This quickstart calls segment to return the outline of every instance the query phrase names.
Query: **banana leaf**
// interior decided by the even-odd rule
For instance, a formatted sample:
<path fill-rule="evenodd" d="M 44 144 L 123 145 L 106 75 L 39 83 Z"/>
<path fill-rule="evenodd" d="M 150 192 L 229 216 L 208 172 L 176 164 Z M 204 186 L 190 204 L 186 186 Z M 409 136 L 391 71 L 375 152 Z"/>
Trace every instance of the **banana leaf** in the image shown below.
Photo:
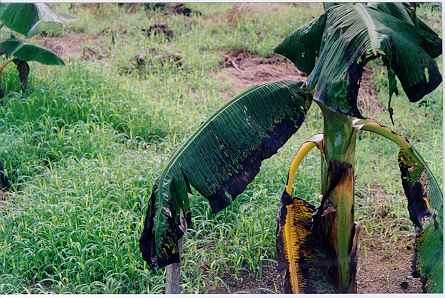
<path fill-rule="evenodd" d="M 297 130 L 302 123 L 312 100 L 303 82 L 280 81 L 251 88 L 234 99 L 210 118 L 175 154 L 153 187 L 140 241 L 141 254 L 151 267 L 162 267 L 179 261 L 178 241 L 191 223 L 188 194 L 192 187 L 208 200 L 213 212 L 219 212 L 241 193 L 259 172 L 262 161 L 272 156 Z"/>
<path fill-rule="evenodd" d="M 50 65 L 64 65 L 63 60 L 50 50 L 42 47 L 24 42 L 14 37 L 12 37 L 0 43 L 0 55 L 4 54 L 9 57 L 15 58 L 25 62 L 34 61 L 39 62 L 43 64 Z"/>
<path fill-rule="evenodd" d="M 414 261 L 415 272 L 422 277 L 424 291 L 430 293 L 443 293 L 443 196 L 440 188 L 438 184 L 427 165 L 418 152 L 412 147 L 410 152 L 401 150 L 399 154 L 399 165 L 401 172 L 402 182 L 405 194 L 408 199 L 408 206 L 410 217 L 417 228 L 416 247 L 416 257 Z"/>
<path fill-rule="evenodd" d="M 288 36 L 280 45 L 275 48 L 274 52 L 281 55 L 291 60 L 299 70 L 307 74 L 311 73 L 315 65 L 317 57 L 318 57 L 324 29 L 325 29 L 326 16 L 324 13 L 323 15 L 313 20 Z"/>
<path fill-rule="evenodd" d="M 328 279 L 330 266 L 332 266 L 332 262 L 327 247 L 322 244 L 313 232 L 313 216 L 317 210 L 314 206 L 299 197 L 291 197 L 285 190 L 280 199 L 281 205 L 278 212 L 277 221 L 276 244 L 278 267 L 278 271 L 282 278 L 283 282 L 283 293 L 313 293 L 324 294 L 335 293 L 335 289 Z"/>
<path fill-rule="evenodd" d="M 416 230 L 416 252 L 413 265 L 416 275 L 421 277 L 423 284 L 423 288 L 425 292 L 442 293 L 443 287 L 443 195 L 440 187 L 433 175 L 427 164 L 414 147 L 409 143 L 407 139 L 388 128 L 372 120 L 365 120 L 357 119 L 352 122 L 355 129 L 362 130 L 371 131 L 388 139 L 399 145 L 400 149 L 398 159 L 401 174 L 403 189 L 408 201 L 408 210 L 411 220 L 415 226 Z"/>
<path fill-rule="evenodd" d="M 9 28 L 19 33 L 29 37 L 35 34 L 39 31 L 38 28 L 43 24 L 50 24 L 54 26 L 60 26 L 65 20 L 65 18 L 58 15 L 51 11 L 47 4 L 43 3 L 0 3 L 0 22 L 7 26 Z"/>
<path fill-rule="evenodd" d="M 395 91 L 395 82 L 394 74 L 398 77 L 402 86 L 410 101 L 417 101 L 437 87 L 441 83 L 442 78 L 434 59 L 442 53 L 442 39 L 426 25 L 412 12 L 408 6 L 400 3 L 380 3 L 367 5 L 363 3 L 348 3 L 329 7 L 323 15 L 309 25 L 299 29 L 286 39 L 274 51 L 292 60 L 296 67 L 306 72 L 314 65 L 308 79 L 308 85 L 315 93 L 314 100 L 333 111 L 361 118 L 361 114 L 357 106 L 357 99 L 363 68 L 370 59 L 381 58 L 388 69 L 391 88 L 390 95 Z M 314 62 L 314 56 L 318 57 Z"/>

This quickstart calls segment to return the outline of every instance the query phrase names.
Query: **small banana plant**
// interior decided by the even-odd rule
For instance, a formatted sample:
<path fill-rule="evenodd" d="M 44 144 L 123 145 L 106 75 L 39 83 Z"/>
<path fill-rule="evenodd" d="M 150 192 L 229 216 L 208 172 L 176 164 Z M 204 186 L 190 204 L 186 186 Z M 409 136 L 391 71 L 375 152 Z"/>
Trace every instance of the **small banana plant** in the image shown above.
<path fill-rule="evenodd" d="M 209 201 L 212 211 L 217 212 L 229 205 L 246 187 L 260 171 L 261 162 L 275 154 L 298 129 L 314 100 L 323 114 L 323 131 L 305 141 L 292 159 L 277 218 L 277 248 L 278 268 L 283 278 L 283 291 L 287 293 L 353 293 L 357 291 L 356 276 L 358 236 L 361 227 L 354 220 L 354 195 L 355 147 L 358 134 L 362 131 L 372 132 L 398 145 L 400 149 L 398 158 L 404 191 L 407 197 L 409 214 L 417 232 L 415 269 L 422 278 L 425 292 L 442 292 L 443 198 L 441 190 L 426 163 L 406 138 L 373 120 L 363 116 L 356 105 L 363 68 L 370 60 L 381 59 L 388 72 L 389 100 L 397 90 L 397 77 L 410 102 L 417 102 L 440 85 L 442 78 L 434 59 L 442 54 L 442 39 L 415 15 L 415 7 L 408 4 L 387 3 L 347 3 L 326 5 L 324 13 L 288 36 L 274 51 L 292 61 L 299 70 L 309 74 L 306 82 L 282 81 L 267 83 L 250 89 L 235 98 L 212 116 L 173 156 L 153 187 L 140 241 L 141 254 L 150 267 L 160 267 L 179 262 L 179 241 L 191 223 L 191 213 L 188 195 L 193 188 Z M 300 198 L 293 197 L 293 184 L 298 166 L 308 152 L 314 147 L 320 151 L 322 164 L 321 183 L 321 201 L 317 207 Z"/>
<path fill-rule="evenodd" d="M 54 25 L 59 25 L 63 23 L 64 18 L 55 14 L 45 3 L 0 3 L 0 29 L 4 26 L 8 27 L 9 29 L 26 37 L 30 37 L 38 33 L 43 26 Z M 48 65 L 64 65 L 63 60 L 50 50 L 33 44 L 27 43 L 13 35 L 7 39 L 0 42 L 0 58 L 3 57 L 3 60 L 0 65 L 0 76 L 7 65 L 12 62 L 16 65 L 19 76 L 22 89 L 26 89 L 27 85 L 30 68 L 28 62 L 33 61 Z"/>

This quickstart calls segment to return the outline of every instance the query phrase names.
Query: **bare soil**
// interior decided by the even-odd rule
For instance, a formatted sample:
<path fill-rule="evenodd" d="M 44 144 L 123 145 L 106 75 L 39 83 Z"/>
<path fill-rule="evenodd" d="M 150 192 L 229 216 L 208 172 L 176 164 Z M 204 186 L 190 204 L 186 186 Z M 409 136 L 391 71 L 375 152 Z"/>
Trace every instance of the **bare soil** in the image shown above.
<path fill-rule="evenodd" d="M 298 81 L 307 79 L 306 74 L 298 71 L 291 61 L 281 56 L 273 54 L 268 57 L 263 58 L 242 49 L 228 51 L 223 54 L 224 60 L 222 64 L 222 68 L 216 77 L 225 82 L 229 82 L 231 88 L 226 91 L 223 95 L 226 99 L 230 99 L 244 90 L 253 86 L 268 82 L 283 80 L 294 80 Z M 358 98 L 358 105 L 360 110 L 365 117 L 375 118 L 375 115 L 386 110 L 378 100 L 374 85 L 372 81 L 372 70 L 365 68 L 360 86 Z"/>
<path fill-rule="evenodd" d="M 272 55 L 265 58 L 257 56 L 244 50 L 240 49 L 241 50 L 233 50 L 224 54 L 224 61 L 221 66 L 223 67 L 217 75 L 217 78 L 230 83 L 231 88 L 223 94 L 226 99 L 230 99 L 235 95 L 240 93 L 241 91 L 253 86 L 268 82 L 283 80 L 304 80 L 306 79 L 305 75 L 297 70 L 289 60 L 277 55 Z"/>
<path fill-rule="evenodd" d="M 222 286 L 214 287 L 210 287 L 207 289 L 207 293 L 212 294 L 220 294 L 224 293 L 239 294 L 277 294 L 281 293 L 281 279 L 277 269 L 276 262 L 270 262 L 263 262 L 261 277 L 256 276 L 247 270 L 242 271 L 239 275 L 234 275 L 229 272 L 225 273 L 222 278 L 223 284 Z"/>
<path fill-rule="evenodd" d="M 63 58 L 81 58 L 85 60 L 89 60 L 94 58 L 99 59 L 103 58 L 103 55 L 100 51 L 101 47 L 100 42 L 98 36 L 85 34 L 81 33 L 73 33 L 58 37 L 43 37 L 39 39 L 39 43 L 40 43 L 45 47 L 50 49 L 56 53 Z"/>
<path fill-rule="evenodd" d="M 362 238 L 357 275 L 358 293 L 422 293 L 422 284 L 420 278 L 414 278 L 412 275 L 412 264 L 414 249 L 414 236 L 406 235 L 396 242 L 389 239 L 384 239 L 364 234 Z"/>
<path fill-rule="evenodd" d="M 360 85 L 358 97 L 358 106 L 360 110 L 365 117 L 374 118 L 376 114 L 386 111 L 386 108 L 382 106 L 382 105 L 378 99 L 374 84 L 372 81 L 372 72 L 369 68 L 365 67 Z"/>

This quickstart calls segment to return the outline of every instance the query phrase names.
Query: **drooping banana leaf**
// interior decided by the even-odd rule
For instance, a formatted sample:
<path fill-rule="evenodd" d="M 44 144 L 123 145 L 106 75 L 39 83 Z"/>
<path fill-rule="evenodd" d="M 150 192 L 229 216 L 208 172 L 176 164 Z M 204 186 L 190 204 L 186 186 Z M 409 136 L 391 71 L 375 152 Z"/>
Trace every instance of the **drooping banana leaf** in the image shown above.
<path fill-rule="evenodd" d="M 443 233 L 437 226 L 437 224 L 429 224 L 416 238 L 416 250 L 415 267 L 423 282 L 423 291 L 427 293 L 443 293 Z"/>
<path fill-rule="evenodd" d="M 4 54 L 9 57 L 18 59 L 26 62 L 33 61 L 39 62 L 43 64 L 52 65 L 64 65 L 63 60 L 50 50 L 42 47 L 24 42 L 14 37 L 12 37 L 0 43 L 0 54 Z"/>
<path fill-rule="evenodd" d="M 308 79 L 308 86 L 315 91 L 314 99 L 331 110 L 352 116 L 362 117 L 357 107 L 357 96 L 364 65 L 370 60 L 380 57 L 388 68 L 388 72 L 394 73 L 399 79 L 404 90 L 410 101 L 417 101 L 437 87 L 442 80 L 438 67 L 434 59 L 442 52 L 442 42 L 438 35 L 434 32 L 412 13 L 406 5 L 395 3 L 383 3 L 367 5 L 363 3 L 348 3 L 331 6 L 319 20 L 312 23 L 310 27 L 304 27 L 298 30 L 277 47 L 277 53 L 284 55 L 293 61 L 295 65 L 303 71 L 307 70 L 307 64 L 312 65 L 313 56 L 318 56 L 314 67 Z M 320 43 L 320 48 L 316 50 L 305 46 L 307 40 L 312 40 L 316 46 Z M 390 74 L 391 86 L 390 94 L 395 92 L 394 88 L 395 78 Z M 322 18 L 325 18 L 324 31 L 320 29 Z M 314 54 L 308 54 L 308 49 Z"/>
<path fill-rule="evenodd" d="M 60 26 L 66 19 L 51 11 L 47 4 L 43 3 L 0 3 L 0 22 L 9 28 L 21 34 L 28 36 L 32 36 L 38 32 L 38 27 L 44 24 L 51 24 L 55 26 Z"/>
<path fill-rule="evenodd" d="M 283 281 L 283 293 L 316 293 L 320 294 L 335 293 L 335 289 L 328 279 L 330 266 L 332 266 L 331 258 L 326 248 L 313 233 L 313 216 L 316 212 L 316 208 L 304 200 L 296 197 L 291 197 L 285 190 L 281 197 L 281 204 L 277 218 L 277 235 L 276 242 L 278 269 Z"/>
<path fill-rule="evenodd" d="M 179 261 L 178 241 L 183 235 L 190 221 L 190 215 L 188 194 L 192 187 L 208 200 L 213 212 L 218 212 L 229 204 L 236 196 L 240 194 L 259 172 L 262 161 L 272 156 L 296 131 L 303 121 L 312 100 L 303 82 L 279 81 L 252 88 L 238 96 L 215 114 L 177 151 L 153 187 L 149 205 L 140 242 L 140 247 L 144 258 L 151 267 L 162 267 Z"/>
<path fill-rule="evenodd" d="M 408 207 L 411 219 L 418 229 L 418 234 L 416 238 L 416 250 L 415 267 L 418 274 L 422 277 L 424 290 L 425 292 L 434 293 L 443 293 L 443 196 L 438 184 L 427 165 L 414 148 L 411 148 L 413 154 L 410 155 L 406 152 L 402 150 L 399 154 L 399 163 L 404 191 L 408 199 Z"/>
<path fill-rule="evenodd" d="M 442 41 L 436 33 L 427 25 L 419 18 L 416 15 L 412 5 L 416 5 L 419 3 L 411 3 L 385 2 L 387 3 L 379 2 L 368 3 L 368 6 L 384 12 L 393 16 L 399 19 L 400 21 L 405 22 L 415 27 L 416 33 L 423 40 L 420 44 L 431 57 L 436 58 L 442 54 Z"/>
<path fill-rule="evenodd" d="M 357 119 L 352 122 L 355 129 L 374 132 L 396 143 L 400 148 L 398 160 L 401 173 L 402 183 L 405 194 L 408 200 L 408 209 L 411 220 L 416 228 L 416 257 L 414 261 L 414 266 L 416 273 L 420 275 L 424 284 L 424 292 L 435 292 L 439 293 L 443 291 L 443 221 L 443 196 L 442 191 L 427 164 L 407 139 L 388 128 L 372 120 L 361 120 Z"/>
<path fill-rule="evenodd" d="M 399 154 L 399 165 L 401 172 L 403 188 L 408 200 L 408 206 L 410 214 L 410 218 L 417 227 L 422 228 L 429 220 L 432 216 L 442 227 L 443 218 L 442 216 L 443 200 L 443 196 L 440 188 L 436 180 L 425 162 L 417 151 L 412 146 L 408 149 L 404 150 L 402 149 Z"/>
<path fill-rule="evenodd" d="M 307 74 L 309 74 L 313 69 L 319 53 L 321 42 L 326 20 L 326 16 L 324 13 L 321 17 L 316 18 L 287 37 L 280 45 L 275 48 L 274 52 L 281 55 L 291 60 L 299 70 Z"/>
<path fill-rule="evenodd" d="M 303 199 L 291 196 L 293 189 L 292 185 L 299 165 L 305 156 L 316 145 L 323 156 L 323 135 L 316 135 L 305 141 L 294 156 L 290 166 L 285 189 L 281 197 L 281 204 L 277 219 L 277 238 L 276 245 L 277 251 L 278 271 L 283 278 L 283 293 L 336 293 L 337 291 L 331 279 L 332 275 L 332 270 L 337 264 L 335 254 L 323 239 L 323 231 L 314 226 L 317 209 Z M 355 280 L 358 247 L 359 225 L 354 222 L 350 252 L 348 258 L 351 263 L 351 270 L 352 280 Z M 334 209 L 328 208 L 324 217 L 332 216 Z M 356 292 L 355 283 L 351 283 L 350 292 Z M 343 185 L 337 181 L 335 185 Z"/>
<path fill-rule="evenodd" d="M 409 3 L 400 3 L 402 2 L 394 3 L 382 3 L 377 2 L 373 3 L 369 3 L 367 6 L 372 7 L 391 15 L 397 18 L 402 21 L 412 25 L 414 26 L 415 25 L 414 20 L 415 22 L 415 12 L 413 8 L 411 7 Z M 420 21 L 420 19 L 417 20 Z"/>

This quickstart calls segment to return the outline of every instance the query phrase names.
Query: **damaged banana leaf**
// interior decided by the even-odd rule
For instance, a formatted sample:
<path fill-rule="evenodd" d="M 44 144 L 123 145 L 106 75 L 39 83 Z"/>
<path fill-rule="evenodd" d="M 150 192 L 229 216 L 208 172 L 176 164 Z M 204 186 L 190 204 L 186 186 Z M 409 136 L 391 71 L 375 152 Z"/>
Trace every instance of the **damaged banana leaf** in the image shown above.
<path fill-rule="evenodd" d="M 404 90 L 410 101 L 416 102 L 433 90 L 441 83 L 442 79 L 434 58 L 438 57 L 442 51 L 442 39 L 411 12 L 408 5 L 401 3 L 349 3 L 338 5 L 331 5 L 322 16 L 293 33 L 276 48 L 275 52 L 288 58 L 295 64 L 297 68 L 305 72 L 310 71 L 308 86 L 315 91 L 314 100 L 324 105 L 333 111 L 361 118 L 363 118 L 357 106 L 357 96 L 363 69 L 368 61 L 380 57 L 386 66 L 390 74 L 394 73 L 399 79 Z M 393 80 L 389 91 L 390 95 L 396 91 L 395 80 Z"/>
<path fill-rule="evenodd" d="M 319 55 L 321 43 L 326 21 L 326 14 L 323 14 L 297 30 L 286 38 L 279 46 L 275 48 L 274 52 L 281 55 L 292 61 L 299 70 L 307 74 L 311 73 L 315 65 L 317 59 Z"/>
<path fill-rule="evenodd" d="M 414 160 L 405 152 L 401 150 L 399 154 L 399 165 L 401 172 L 402 182 L 405 194 L 408 200 L 408 208 L 411 219 L 417 228 L 416 245 L 416 256 L 414 260 L 415 273 L 422 278 L 423 286 L 425 292 L 434 293 L 443 293 L 443 199 L 443 195 L 437 182 L 426 164 L 414 148 L 412 148 L 415 158 Z"/>
<path fill-rule="evenodd" d="M 425 292 L 434 293 L 443 293 L 443 195 L 439 185 L 430 170 L 427 164 L 407 139 L 396 133 L 390 129 L 372 120 L 361 120 L 357 119 L 354 124 L 355 129 L 370 131 L 382 136 L 396 143 L 400 148 L 398 159 L 403 188 L 408 201 L 408 209 L 411 220 L 416 228 L 416 252 L 414 263 L 415 274 L 422 278 L 423 286 Z"/>
<path fill-rule="evenodd" d="M 305 141 L 294 156 L 289 169 L 285 190 L 281 197 L 281 205 L 277 219 L 277 240 L 276 244 L 278 263 L 278 270 L 282 276 L 284 293 L 333 293 L 337 292 L 334 272 L 337 261 L 335 252 L 325 240 L 325 235 L 320 233 L 316 226 L 316 216 L 319 211 L 335 211 L 334 207 L 325 209 L 322 204 L 327 200 L 322 200 L 321 205 L 317 208 L 304 200 L 296 197 L 292 197 L 293 185 L 299 165 L 304 158 L 313 148 L 318 147 L 323 161 L 325 157 L 324 137 L 321 133 Z M 353 223 L 353 239 L 352 239 L 349 259 L 352 263 L 351 269 L 356 268 L 357 257 L 359 224 Z M 336 189 L 346 195 L 350 193 L 350 186 L 343 190 L 337 187 Z M 351 283 L 352 288 L 348 289 L 349 292 L 356 292 L 355 284 Z M 351 272 L 353 281 L 355 278 L 355 270 Z M 334 182 L 334 186 L 343 184 Z M 332 212 L 326 216 L 332 216 Z"/>
<path fill-rule="evenodd" d="M 192 187 L 208 200 L 213 212 L 218 212 L 227 206 L 234 198 L 240 194 L 259 172 L 262 161 L 272 156 L 297 130 L 303 122 L 312 100 L 303 82 L 279 81 L 251 88 L 234 99 L 210 118 L 175 154 L 155 184 L 153 188 L 140 242 L 140 247 L 144 258 L 151 267 L 162 267 L 179 261 L 178 241 L 183 235 L 190 221 L 190 215 L 188 194 Z"/>
<path fill-rule="evenodd" d="M 313 224 L 313 217 L 318 209 L 304 200 L 297 197 L 292 197 L 284 190 L 281 199 L 281 205 L 277 219 L 277 240 L 276 244 L 278 263 L 278 270 L 282 276 L 283 284 L 283 293 L 304 293 L 308 294 L 312 293 L 325 294 L 334 293 L 337 291 L 332 280 L 333 277 L 332 270 L 334 264 L 333 259 L 335 256 L 331 254 L 330 250 L 320 241 L 319 235 L 314 233 Z M 356 222 L 354 225 L 353 238 L 351 252 L 351 261 L 357 263 L 359 226 Z M 356 289 L 351 289 L 351 292 L 356 292 Z"/>

